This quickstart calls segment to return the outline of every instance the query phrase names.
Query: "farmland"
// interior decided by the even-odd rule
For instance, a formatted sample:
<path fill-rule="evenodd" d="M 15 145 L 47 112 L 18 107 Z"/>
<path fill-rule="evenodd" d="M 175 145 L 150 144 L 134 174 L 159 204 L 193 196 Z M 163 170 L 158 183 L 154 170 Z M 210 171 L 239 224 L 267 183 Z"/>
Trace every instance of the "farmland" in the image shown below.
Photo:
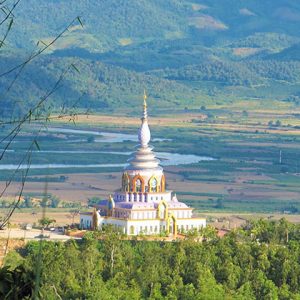
<path fill-rule="evenodd" d="M 192 206 L 199 212 L 204 213 L 218 212 L 231 213 L 298 213 L 300 209 L 300 121 L 299 114 L 287 106 L 281 106 L 279 111 L 277 104 L 268 108 L 257 102 L 240 102 L 231 107 L 219 106 L 208 106 L 197 111 L 193 110 L 177 111 L 175 116 L 166 114 L 149 117 L 155 151 L 213 157 L 214 160 L 164 167 L 166 173 L 168 188 L 175 191 L 180 199 Z M 25 195 L 32 193 L 42 195 L 47 175 L 48 192 L 67 202 L 76 202 L 85 207 L 88 198 L 95 197 L 104 198 L 120 187 L 122 164 L 126 163 L 137 142 L 131 140 L 122 140 L 111 143 L 101 141 L 101 132 L 119 133 L 136 135 L 140 119 L 130 116 L 78 115 L 73 126 L 67 119 L 56 119 L 49 124 L 49 128 L 63 128 L 71 130 L 71 132 L 42 131 L 37 139 L 40 149 L 32 154 L 32 164 L 81 164 L 81 168 L 65 168 L 31 169 L 25 188 Z M 33 132 L 37 131 L 39 127 L 37 123 L 34 127 L 27 127 L 13 146 L 15 152 L 6 154 L 3 164 L 14 163 L 21 159 L 26 147 L 26 142 Z M 17 194 L 20 184 L 17 179 L 11 186 L 7 197 Z M 11 170 L 1 170 L 1 185 L 3 188 Z M 94 164 L 103 164 L 112 163 L 112 167 L 88 167 Z M 87 133 L 76 135 L 72 130 L 82 130 Z M 91 135 L 93 131 L 100 132 L 99 137 Z M 60 150 L 59 154 L 53 150 Z M 118 152 L 125 152 L 121 156 Z"/>

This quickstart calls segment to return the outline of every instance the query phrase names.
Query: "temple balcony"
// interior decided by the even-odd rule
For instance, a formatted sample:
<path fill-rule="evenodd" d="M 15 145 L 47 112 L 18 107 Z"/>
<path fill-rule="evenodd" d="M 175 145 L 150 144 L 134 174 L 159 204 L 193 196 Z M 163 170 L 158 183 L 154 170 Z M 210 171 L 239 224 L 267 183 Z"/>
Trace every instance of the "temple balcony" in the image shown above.
<path fill-rule="evenodd" d="M 162 200 L 167 201 L 171 201 L 171 191 L 166 191 L 168 192 L 158 192 L 160 193 L 155 192 L 151 193 L 151 192 L 146 193 L 126 192 L 116 192 L 114 195 L 114 201 L 117 202 L 158 202 Z"/>

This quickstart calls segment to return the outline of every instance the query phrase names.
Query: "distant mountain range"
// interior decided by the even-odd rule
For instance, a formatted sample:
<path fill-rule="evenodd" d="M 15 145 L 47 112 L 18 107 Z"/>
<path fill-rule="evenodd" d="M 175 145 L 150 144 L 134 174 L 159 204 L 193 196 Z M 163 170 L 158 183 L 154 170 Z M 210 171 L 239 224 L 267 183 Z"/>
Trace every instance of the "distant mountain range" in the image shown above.
<path fill-rule="evenodd" d="M 74 26 L 67 38 L 54 45 L 56 49 L 75 48 L 83 48 L 93 52 L 105 52 L 109 50 L 113 50 L 119 46 L 136 45 L 153 41 L 187 39 L 196 40 L 207 46 L 224 44 L 224 42 L 239 40 L 241 45 L 249 47 L 255 46 L 268 48 L 273 46 L 277 49 L 284 45 L 289 46 L 293 41 L 293 37 L 300 37 L 300 2 L 292 0 L 251 0 L 247 1 L 233 0 L 228 1 L 212 0 L 193 1 L 181 0 L 107 0 L 95 1 L 83 0 L 79 1 L 63 0 L 39 0 L 38 5 L 36 0 L 20 1 L 19 6 L 15 13 L 17 22 L 10 40 L 11 45 L 21 48 L 33 48 L 38 40 L 46 41 L 53 37 L 61 30 L 76 16 L 81 16 L 85 25 L 83 29 L 79 26 Z M 265 42 L 262 34 L 255 39 L 248 38 L 258 33 L 271 33 L 280 34 L 279 38 L 268 36 Z M 279 44 L 277 45 L 266 45 L 268 41 Z"/>
<path fill-rule="evenodd" d="M 266 99 L 272 98 L 288 101 L 300 92 L 300 73 L 299 69 L 300 49 L 300 2 L 289 0 L 253 0 L 247 1 L 233 0 L 229 1 L 211 0 L 195 1 L 179 0 L 106 0 L 99 1 L 43 0 L 27 0 L 21 1 L 15 13 L 15 22 L 6 43 L 6 47 L 1 49 L 1 70 L 5 70 L 35 49 L 37 42 L 49 43 L 73 19 L 80 15 L 85 27 L 76 24 L 41 58 L 26 68 L 25 72 L 16 82 L 13 89 L 8 93 L 4 92 L 9 83 L 9 78 L 0 78 L 0 93 L 6 96 L 0 101 L 17 101 L 21 97 L 32 103 L 43 93 L 49 83 L 54 83 L 63 67 L 73 64 L 79 69 L 80 73 L 67 76 L 62 88 L 56 92 L 53 102 L 54 106 L 60 106 L 64 102 L 70 103 L 80 96 L 85 99 L 77 102 L 80 108 L 89 106 L 93 109 L 106 110 L 125 109 L 129 103 L 135 103 L 144 88 L 149 89 L 152 100 L 159 99 L 159 106 L 197 107 L 202 103 L 218 100 L 225 101 L 229 94 L 232 99 L 255 97 Z M 0 26 L 0 33 L 5 31 Z"/>

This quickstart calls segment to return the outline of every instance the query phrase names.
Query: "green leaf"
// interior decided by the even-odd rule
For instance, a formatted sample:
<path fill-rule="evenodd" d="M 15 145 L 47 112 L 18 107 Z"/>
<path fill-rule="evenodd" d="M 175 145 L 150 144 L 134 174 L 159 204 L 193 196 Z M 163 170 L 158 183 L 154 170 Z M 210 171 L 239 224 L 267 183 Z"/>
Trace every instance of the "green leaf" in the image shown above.
<path fill-rule="evenodd" d="M 76 72 L 80 73 L 79 69 L 73 64 L 70 65 L 75 69 Z"/>
<path fill-rule="evenodd" d="M 5 7 L 1 7 L 1 11 L 7 16 L 8 14 L 5 9 Z M 2 4 L 2 3 L 1 2 L 1 4 Z"/>
<path fill-rule="evenodd" d="M 77 19 L 81 26 L 82 28 L 83 26 L 83 24 L 80 17 L 78 15 Z"/>
<path fill-rule="evenodd" d="M 39 152 L 41 150 L 39 145 L 37 141 L 35 140 L 34 139 L 34 143 L 36 147 L 38 150 Z"/>
<path fill-rule="evenodd" d="M 13 24 L 13 19 L 11 19 L 8 26 L 8 31 L 10 31 Z"/>
<path fill-rule="evenodd" d="M 48 47 L 48 44 L 47 44 L 41 40 L 38 42 L 41 42 L 44 46 Z"/>

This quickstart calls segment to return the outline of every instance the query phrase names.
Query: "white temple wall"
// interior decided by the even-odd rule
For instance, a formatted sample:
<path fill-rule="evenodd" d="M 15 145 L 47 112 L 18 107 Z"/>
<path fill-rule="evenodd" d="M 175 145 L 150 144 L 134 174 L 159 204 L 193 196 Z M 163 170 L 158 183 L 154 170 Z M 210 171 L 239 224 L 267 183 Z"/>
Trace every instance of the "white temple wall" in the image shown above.
<path fill-rule="evenodd" d="M 137 235 L 142 233 L 145 234 L 159 234 L 160 231 L 165 231 L 166 229 L 166 223 L 165 221 L 157 220 L 145 220 L 137 221 L 123 220 L 112 218 L 101 218 L 99 221 L 98 225 L 99 229 L 103 226 L 108 225 L 112 225 L 119 229 L 124 233 L 130 235 Z"/>
<path fill-rule="evenodd" d="M 130 235 L 135 235 L 144 234 L 148 235 L 152 234 L 158 234 L 161 232 L 166 230 L 166 221 L 162 221 L 157 219 L 155 220 L 144 220 L 138 221 L 128 220 L 127 227 L 127 234 Z"/>
<path fill-rule="evenodd" d="M 156 210 L 146 211 L 132 211 L 130 217 L 132 219 L 155 219 L 158 217 L 157 214 L 157 210 L 155 209 Z M 171 213 L 178 219 L 183 218 L 181 219 L 187 218 L 191 218 L 192 216 L 192 211 L 191 209 L 181 210 L 175 210 L 169 209 L 169 213 Z"/>
<path fill-rule="evenodd" d="M 202 228 L 202 227 L 206 227 L 206 219 L 202 218 L 191 218 L 189 219 L 177 219 L 177 228 L 178 232 L 181 231 L 186 231 L 196 229 L 198 230 Z"/>
<path fill-rule="evenodd" d="M 192 211 L 191 209 L 183 210 L 175 210 L 169 209 L 170 214 L 171 213 L 178 219 L 191 218 L 192 216 Z"/>
<path fill-rule="evenodd" d="M 125 234 L 127 233 L 126 228 L 127 230 L 127 222 L 126 220 L 111 218 L 100 218 L 98 224 L 98 228 L 100 229 L 102 227 L 106 225 L 112 225 L 116 227 L 118 229 Z"/>
<path fill-rule="evenodd" d="M 99 218 L 98 225 L 99 229 L 103 226 L 108 225 L 112 225 L 121 230 L 124 234 L 133 235 L 144 234 L 148 235 L 153 234 L 158 234 L 167 230 L 167 222 L 164 220 L 155 219 L 151 220 L 126 220 L 111 218 Z M 203 227 L 206 227 L 206 219 L 189 218 L 191 219 L 177 219 L 176 222 L 178 232 L 182 231 L 186 231 L 195 229 L 199 230 Z M 88 229 L 92 228 L 92 215 L 81 215 L 80 218 L 81 225 L 83 229 Z"/>
<path fill-rule="evenodd" d="M 92 214 L 80 214 L 80 227 L 83 229 L 88 229 L 92 228 Z"/>

